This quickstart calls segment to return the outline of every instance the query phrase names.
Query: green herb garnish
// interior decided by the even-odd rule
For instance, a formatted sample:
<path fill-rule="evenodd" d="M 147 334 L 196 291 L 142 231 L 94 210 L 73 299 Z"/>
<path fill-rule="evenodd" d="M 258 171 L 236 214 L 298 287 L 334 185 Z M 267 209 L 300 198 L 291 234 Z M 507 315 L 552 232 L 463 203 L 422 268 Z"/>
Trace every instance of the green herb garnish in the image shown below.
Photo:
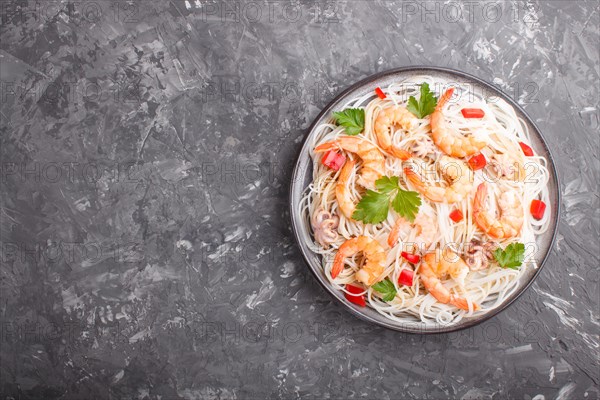
<path fill-rule="evenodd" d="M 382 295 L 382 301 L 388 302 L 394 299 L 397 292 L 394 284 L 387 278 L 373 285 L 371 287 Z"/>
<path fill-rule="evenodd" d="M 379 193 L 368 189 L 367 191 L 358 204 L 352 216 L 353 219 L 367 223 L 376 224 L 386 219 L 389 211 L 389 201 L 390 203 L 389 195 L 385 193 Z"/>
<path fill-rule="evenodd" d="M 353 219 L 374 224 L 384 221 L 387 217 L 389 210 L 390 198 L 395 194 L 391 202 L 393 209 L 403 217 L 410 221 L 414 221 L 416 215 L 421 204 L 421 199 L 418 193 L 413 191 L 407 191 L 400 188 L 399 183 L 399 178 L 396 176 L 388 177 L 384 176 L 376 181 L 376 187 L 378 191 L 368 190 L 357 205 L 352 217 Z"/>
<path fill-rule="evenodd" d="M 410 96 L 408 103 L 407 109 L 416 116 L 421 119 L 428 115 L 433 113 L 437 104 L 437 99 L 430 90 L 428 83 L 422 83 L 420 89 L 420 97 L 418 103 L 414 96 Z"/>
<path fill-rule="evenodd" d="M 494 251 L 494 257 L 500 266 L 504 268 L 518 269 L 522 264 L 524 260 L 525 247 L 523 243 L 514 243 L 510 244 L 503 250 L 499 248 Z"/>
<path fill-rule="evenodd" d="M 365 114 L 364 109 L 353 108 L 349 108 L 344 110 L 340 112 L 334 112 L 333 116 L 335 119 L 337 124 L 344 127 L 347 134 L 352 136 L 357 135 L 364 130 L 365 120 Z"/>

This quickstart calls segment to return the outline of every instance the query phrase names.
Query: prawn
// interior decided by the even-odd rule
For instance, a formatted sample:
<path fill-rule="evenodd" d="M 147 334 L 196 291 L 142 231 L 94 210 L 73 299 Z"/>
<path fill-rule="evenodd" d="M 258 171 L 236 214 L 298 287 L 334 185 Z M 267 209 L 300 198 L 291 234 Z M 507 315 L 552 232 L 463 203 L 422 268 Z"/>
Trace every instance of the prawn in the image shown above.
<path fill-rule="evenodd" d="M 404 129 L 409 130 L 413 128 L 417 123 L 417 118 L 404 107 L 396 105 L 382 110 L 377 117 L 374 124 L 374 129 L 379 146 L 385 151 L 403 160 L 407 160 L 411 157 L 411 153 L 397 147 L 392 144 L 392 127 L 397 125 Z"/>
<path fill-rule="evenodd" d="M 514 182 L 523 182 L 526 177 L 526 172 L 522 163 L 507 154 L 495 154 L 491 156 L 491 161 L 490 165 L 499 177 L 505 177 L 512 180 Z"/>
<path fill-rule="evenodd" d="M 417 243 L 422 243 L 426 246 L 429 246 L 433 241 L 437 232 L 435 221 L 432 217 L 423 213 L 419 213 L 412 224 L 418 231 L 417 235 L 414 240 Z M 388 245 L 391 247 L 395 246 L 398 240 L 401 229 L 407 227 L 412 227 L 403 217 L 399 217 L 392 228 L 388 237 Z"/>
<path fill-rule="evenodd" d="M 490 236 L 498 239 L 515 237 L 519 233 L 523 224 L 524 212 L 521 202 L 514 190 L 508 190 L 503 192 L 498 199 L 498 205 L 500 209 L 501 215 L 499 219 L 484 210 L 484 204 L 487 198 L 487 186 L 485 182 L 479 185 L 476 192 L 473 203 L 473 219 L 477 226 Z"/>
<path fill-rule="evenodd" d="M 316 153 L 328 151 L 333 149 L 340 148 L 344 150 L 355 154 L 363 160 L 363 164 L 359 175 L 358 182 L 361 186 L 370 189 L 374 189 L 376 180 L 383 176 L 385 171 L 385 157 L 377 147 L 365 139 L 349 136 L 342 136 L 335 140 L 321 144 L 314 149 Z"/>
<path fill-rule="evenodd" d="M 471 190 L 472 186 L 468 166 L 463 161 L 446 156 L 442 156 L 438 164 L 443 174 L 453 182 L 446 187 L 431 186 L 422 181 L 418 174 L 410 168 L 405 168 L 404 171 L 409 182 L 410 181 L 417 191 L 433 202 L 444 202 L 453 203 L 461 201 Z"/>
<path fill-rule="evenodd" d="M 435 299 L 444 304 L 451 304 L 463 310 L 470 310 L 466 299 L 451 293 L 442 283 L 440 278 L 450 275 L 456 280 L 464 279 L 468 271 L 468 267 L 464 261 L 455 253 L 448 250 L 446 256 L 442 257 L 436 262 L 437 255 L 433 253 L 429 253 L 425 255 L 419 269 L 420 277 L 425 287 Z M 473 309 L 476 310 L 480 308 L 477 304 L 473 303 Z"/>
<path fill-rule="evenodd" d="M 348 185 L 348 181 L 353 170 L 354 166 L 356 162 L 349 159 L 343 166 L 337 181 L 335 189 L 335 193 L 338 204 L 343 214 L 348 218 L 351 219 L 355 209 L 355 203 L 351 200 Z"/>
<path fill-rule="evenodd" d="M 442 111 L 444 106 L 452 96 L 454 88 L 449 88 L 440 98 L 430 119 L 433 142 L 444 152 L 450 156 L 462 158 L 479 152 L 487 143 L 479 141 L 473 136 L 464 136 L 458 132 L 450 130 L 446 122 Z"/>
<path fill-rule="evenodd" d="M 369 286 L 376 282 L 384 270 L 386 259 L 386 254 L 382 246 L 375 240 L 366 236 L 359 236 L 348 240 L 341 245 L 336 254 L 331 271 L 331 277 L 335 279 L 344 268 L 344 262 L 346 258 L 352 256 L 357 253 L 362 251 L 366 259 L 364 264 L 360 270 L 356 272 L 355 279 Z"/>

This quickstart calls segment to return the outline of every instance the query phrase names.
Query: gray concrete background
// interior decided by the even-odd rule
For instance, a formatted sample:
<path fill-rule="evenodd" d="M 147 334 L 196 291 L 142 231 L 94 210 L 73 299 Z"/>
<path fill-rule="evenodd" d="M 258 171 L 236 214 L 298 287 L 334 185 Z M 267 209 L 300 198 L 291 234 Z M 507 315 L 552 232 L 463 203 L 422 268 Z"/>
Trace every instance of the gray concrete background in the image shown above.
<path fill-rule="evenodd" d="M 331 398 L 596 399 L 600 398 L 598 254 L 599 1 L 494 2 L 284 1 L 83 1 L 69 4 L 50 1 L 2 2 L 0 34 L 1 98 L 1 294 L 0 393 L 2 399 L 202 399 Z M 460 333 L 422 337 L 396 333 L 358 321 L 332 300 L 309 273 L 291 236 L 286 197 L 293 163 L 310 122 L 337 93 L 365 76 L 394 67 L 419 64 L 453 67 L 493 82 L 519 100 L 547 137 L 560 174 L 563 206 L 556 246 L 538 280 L 513 306 L 485 323 Z"/>

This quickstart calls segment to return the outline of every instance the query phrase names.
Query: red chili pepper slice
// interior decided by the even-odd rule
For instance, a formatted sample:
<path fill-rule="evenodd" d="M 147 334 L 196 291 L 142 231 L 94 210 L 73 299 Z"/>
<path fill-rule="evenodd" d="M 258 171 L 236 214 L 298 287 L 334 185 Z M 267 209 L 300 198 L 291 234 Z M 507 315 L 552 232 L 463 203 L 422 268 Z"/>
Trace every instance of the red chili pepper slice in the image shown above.
<path fill-rule="evenodd" d="M 387 97 L 385 93 L 382 91 L 380 87 L 376 87 L 375 90 L 375 91 L 377 95 L 380 99 L 385 99 Z"/>
<path fill-rule="evenodd" d="M 460 222 L 463 218 L 463 213 L 458 209 L 454 209 L 449 215 L 450 219 L 455 222 Z"/>
<path fill-rule="evenodd" d="M 545 212 L 546 206 L 544 202 L 540 200 L 534 199 L 531 203 L 530 210 L 531 214 L 535 219 L 540 220 L 543 218 Z"/>
<path fill-rule="evenodd" d="M 475 171 L 476 170 L 482 169 L 487 163 L 485 156 L 483 154 L 479 153 L 468 160 L 468 164 L 470 165 L 471 169 Z"/>
<path fill-rule="evenodd" d="M 412 286 L 413 284 L 414 275 L 414 271 L 407 269 L 403 269 L 400 274 L 398 281 L 399 285 L 401 285 Z"/>
<path fill-rule="evenodd" d="M 420 260 L 420 256 L 416 254 L 410 254 L 406 252 L 401 252 L 401 256 L 409 262 L 413 264 L 415 264 L 419 262 Z"/>
<path fill-rule="evenodd" d="M 534 156 L 534 153 L 531 147 L 526 144 L 522 142 L 519 142 L 519 144 L 525 156 L 530 156 L 528 157 Z"/>
<path fill-rule="evenodd" d="M 366 306 L 366 303 L 364 295 L 360 294 L 365 291 L 364 289 L 356 286 L 350 285 L 346 285 L 345 289 L 351 293 L 352 294 L 346 293 L 344 293 L 347 300 L 353 303 L 363 307 Z"/>
<path fill-rule="evenodd" d="M 464 118 L 483 118 L 485 114 L 484 111 L 478 108 L 462 108 L 461 112 Z"/>
<path fill-rule="evenodd" d="M 336 171 L 338 171 L 344 164 L 347 158 L 342 154 L 335 150 L 330 150 L 323 156 L 322 160 L 322 164 Z"/>

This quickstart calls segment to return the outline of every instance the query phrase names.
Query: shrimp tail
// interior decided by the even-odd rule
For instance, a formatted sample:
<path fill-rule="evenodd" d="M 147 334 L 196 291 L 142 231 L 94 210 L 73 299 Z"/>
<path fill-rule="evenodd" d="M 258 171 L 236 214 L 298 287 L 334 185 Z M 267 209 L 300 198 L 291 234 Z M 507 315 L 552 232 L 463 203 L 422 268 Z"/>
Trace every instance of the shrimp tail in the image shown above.
<path fill-rule="evenodd" d="M 407 167 L 403 169 L 406 176 L 406 177 L 416 188 L 424 190 L 425 188 L 424 184 L 418 175 L 411 168 Z"/>
<path fill-rule="evenodd" d="M 400 229 L 401 227 L 405 222 L 404 218 L 400 217 L 399 217 L 392 228 L 388 237 L 387 242 L 391 249 L 397 242 L 399 237 Z"/>
<path fill-rule="evenodd" d="M 338 250 L 334 259 L 331 271 L 331 276 L 334 280 L 344 268 L 344 261 L 347 256 L 355 251 L 356 244 L 357 242 L 357 238 L 353 238 L 348 240 L 342 244 Z"/>
<path fill-rule="evenodd" d="M 450 87 L 450 88 L 446 90 L 442 96 L 440 98 L 437 103 L 435 110 L 441 112 L 442 109 L 452 96 L 454 91 L 454 87 Z"/>
<path fill-rule="evenodd" d="M 459 308 L 460 309 L 468 311 L 469 309 L 468 301 L 466 299 L 462 298 L 452 295 L 450 295 L 449 303 Z M 480 309 L 479 305 L 473 303 L 473 310 L 476 311 Z"/>
<path fill-rule="evenodd" d="M 330 141 L 332 142 L 321 143 L 323 144 L 319 145 L 314 149 L 315 153 L 325 152 L 334 149 L 338 149 L 339 147 L 335 141 Z"/>
<path fill-rule="evenodd" d="M 412 184 L 416 189 L 420 193 L 426 197 L 430 200 L 436 202 L 443 202 L 444 198 L 445 190 L 442 188 L 427 186 L 421 179 L 418 174 L 413 171 L 412 169 L 407 167 L 404 170 L 406 177 Z"/>
<path fill-rule="evenodd" d="M 392 146 L 390 150 L 393 155 L 398 158 L 404 161 L 408 160 L 412 157 L 411 153 L 405 150 Z"/>

